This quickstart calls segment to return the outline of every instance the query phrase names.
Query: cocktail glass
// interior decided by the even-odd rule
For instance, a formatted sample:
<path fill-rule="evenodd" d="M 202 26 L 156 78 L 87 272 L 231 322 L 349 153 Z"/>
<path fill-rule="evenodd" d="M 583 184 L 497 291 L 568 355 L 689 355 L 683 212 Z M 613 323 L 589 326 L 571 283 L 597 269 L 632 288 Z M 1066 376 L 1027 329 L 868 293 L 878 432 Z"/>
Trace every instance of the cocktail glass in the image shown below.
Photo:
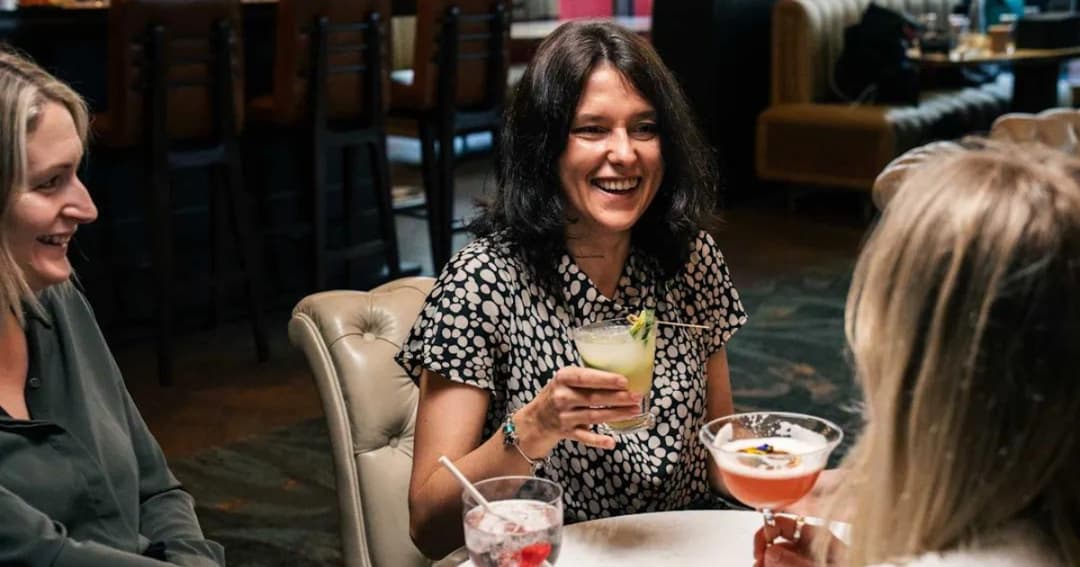
<path fill-rule="evenodd" d="M 493 477 L 473 484 L 491 506 L 490 512 L 467 491 L 463 492 L 464 530 L 466 545 L 471 563 L 476 567 L 537 567 L 554 565 L 560 551 L 563 520 L 562 489 L 559 484 L 546 479 L 526 476 Z"/>
<path fill-rule="evenodd" d="M 601 424 L 598 428 L 601 432 L 610 435 L 630 434 L 651 428 L 656 420 L 649 410 L 655 357 L 656 329 L 652 329 L 642 338 L 635 337 L 630 332 L 632 325 L 627 319 L 613 319 L 593 323 L 574 329 L 572 335 L 585 367 L 617 373 L 626 377 L 628 381 L 628 390 L 643 395 L 640 413 L 627 419 Z"/>
<path fill-rule="evenodd" d="M 838 426 L 824 419 L 802 414 L 779 412 L 756 412 L 731 415 L 708 422 L 700 432 L 700 438 L 716 460 L 725 486 L 736 499 L 762 512 L 766 525 L 775 525 L 774 511 L 792 504 L 806 496 L 814 485 L 821 471 L 825 468 L 830 454 L 843 438 L 843 432 Z"/>

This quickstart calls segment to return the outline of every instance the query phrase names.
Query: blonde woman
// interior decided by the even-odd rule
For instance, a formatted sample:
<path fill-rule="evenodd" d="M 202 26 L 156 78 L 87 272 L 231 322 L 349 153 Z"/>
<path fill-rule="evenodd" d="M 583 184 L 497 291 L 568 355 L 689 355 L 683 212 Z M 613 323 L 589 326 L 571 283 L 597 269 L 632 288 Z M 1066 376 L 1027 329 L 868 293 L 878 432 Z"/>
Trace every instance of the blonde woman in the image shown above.
<path fill-rule="evenodd" d="M 193 501 L 170 472 L 162 452 L 139 415 L 84 297 L 72 284 L 67 249 L 79 226 L 96 219 L 97 209 L 77 175 L 86 140 L 87 114 L 83 101 L 72 90 L 24 58 L 0 48 L 0 519 L 0 565 L 47 566 L 150 566 L 170 564 L 207 567 L 225 564 L 221 546 L 204 538 L 194 512 Z"/>
<path fill-rule="evenodd" d="M 905 179 L 885 209 L 858 262 L 847 305 L 846 332 L 866 401 L 866 427 L 844 466 L 851 471 L 830 509 L 843 510 L 853 526 L 848 547 L 807 528 L 797 537 L 794 523 L 785 519 L 777 531 L 759 532 L 756 542 L 758 566 L 810 565 L 815 546 L 819 563 L 842 565 L 978 566 L 1039 566 L 1080 565 L 1080 190 L 1080 162 L 1052 150 L 983 143 L 984 147 L 961 149 L 925 164 Z"/>

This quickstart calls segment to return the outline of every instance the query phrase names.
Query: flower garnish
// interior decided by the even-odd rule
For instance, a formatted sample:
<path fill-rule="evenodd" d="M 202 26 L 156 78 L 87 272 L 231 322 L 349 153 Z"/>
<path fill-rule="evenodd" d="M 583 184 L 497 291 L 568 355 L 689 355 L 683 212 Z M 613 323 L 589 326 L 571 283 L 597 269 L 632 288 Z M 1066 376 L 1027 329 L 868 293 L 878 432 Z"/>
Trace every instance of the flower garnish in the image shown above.
<path fill-rule="evenodd" d="M 638 314 L 631 314 L 626 318 L 631 324 L 629 332 L 633 338 L 641 340 L 643 342 L 647 342 L 656 324 L 655 314 L 653 310 L 645 308 Z"/>
<path fill-rule="evenodd" d="M 737 458 L 743 464 L 754 468 L 770 470 L 792 468 L 799 465 L 801 461 L 800 457 L 779 449 L 772 445 L 764 442 L 763 444 L 740 449 L 736 452 L 749 456 Z"/>

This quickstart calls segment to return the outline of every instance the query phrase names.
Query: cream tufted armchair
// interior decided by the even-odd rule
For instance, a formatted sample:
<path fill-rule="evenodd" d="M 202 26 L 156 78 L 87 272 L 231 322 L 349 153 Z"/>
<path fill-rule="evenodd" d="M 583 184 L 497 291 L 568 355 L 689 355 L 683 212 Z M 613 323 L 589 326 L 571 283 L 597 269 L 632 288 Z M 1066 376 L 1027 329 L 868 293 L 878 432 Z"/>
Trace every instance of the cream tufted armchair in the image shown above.
<path fill-rule="evenodd" d="M 396 280 L 368 291 L 328 291 L 307 296 L 295 306 L 288 326 L 291 343 L 305 353 L 320 394 L 331 440 L 339 502 L 344 561 L 346 567 L 406 567 L 430 565 L 410 540 L 407 498 L 413 448 L 414 428 L 418 390 L 393 359 L 417 316 L 434 280 L 415 277 Z"/>
<path fill-rule="evenodd" d="M 1001 116 L 995 121 L 991 130 L 990 138 L 1023 143 L 1036 142 L 1050 146 L 1075 155 L 1080 154 L 1080 111 L 1068 108 L 1054 108 L 1036 114 L 1012 113 Z"/>

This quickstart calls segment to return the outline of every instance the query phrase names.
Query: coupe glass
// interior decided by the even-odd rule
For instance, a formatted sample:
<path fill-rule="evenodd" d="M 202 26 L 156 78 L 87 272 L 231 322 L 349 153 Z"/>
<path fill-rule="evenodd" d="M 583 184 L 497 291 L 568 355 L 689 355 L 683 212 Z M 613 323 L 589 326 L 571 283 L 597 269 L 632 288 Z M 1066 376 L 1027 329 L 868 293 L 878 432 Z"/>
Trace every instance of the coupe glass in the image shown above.
<path fill-rule="evenodd" d="M 766 525 L 774 526 L 774 511 L 794 503 L 809 493 L 827 463 L 830 453 L 843 439 L 843 432 L 838 426 L 824 419 L 802 414 L 778 412 L 755 412 L 730 415 L 707 423 L 700 432 L 700 437 L 718 464 L 724 484 L 734 497 L 762 512 Z"/>
<path fill-rule="evenodd" d="M 628 390 L 643 395 L 640 413 L 624 420 L 601 424 L 598 428 L 600 432 L 610 435 L 629 434 L 648 429 L 654 425 L 655 419 L 650 412 L 650 393 L 652 387 L 656 338 L 657 331 L 654 327 L 643 340 L 634 337 L 630 332 L 632 325 L 627 319 L 613 319 L 593 323 L 574 329 L 572 335 L 585 367 L 622 374 L 628 381 Z"/>
<path fill-rule="evenodd" d="M 562 487 L 550 480 L 527 476 L 494 477 L 473 484 L 492 507 L 486 510 L 467 490 L 463 494 L 463 515 L 465 540 L 471 564 L 476 567 L 537 567 L 554 565 L 560 552 L 563 520 Z"/>

